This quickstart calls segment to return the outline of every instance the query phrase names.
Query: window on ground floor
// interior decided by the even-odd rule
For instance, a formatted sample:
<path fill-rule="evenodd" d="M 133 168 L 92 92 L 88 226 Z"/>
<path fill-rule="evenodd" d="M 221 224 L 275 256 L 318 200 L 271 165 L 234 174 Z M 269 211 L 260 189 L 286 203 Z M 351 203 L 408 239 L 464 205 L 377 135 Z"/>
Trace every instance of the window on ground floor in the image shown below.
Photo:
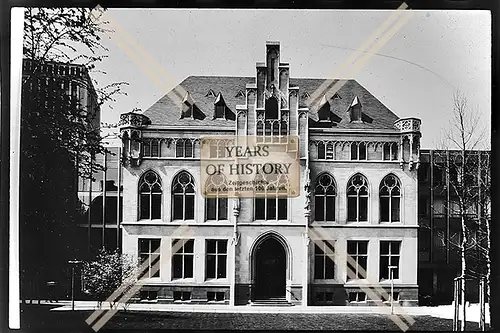
<path fill-rule="evenodd" d="M 206 279 L 212 279 L 227 278 L 227 240 L 206 240 Z"/>
<path fill-rule="evenodd" d="M 173 268 L 173 275 L 172 273 L 174 279 L 191 278 L 193 277 L 194 253 L 194 239 L 175 239 L 173 241 L 172 248 L 174 253 L 172 262 Z"/>
<path fill-rule="evenodd" d="M 390 268 L 392 268 L 394 280 L 399 278 L 400 257 L 401 241 L 380 241 L 380 280 L 387 279 L 391 278 L 390 272 Z"/>
<path fill-rule="evenodd" d="M 347 251 L 348 255 L 347 260 L 347 279 L 365 279 L 367 275 L 367 271 L 368 241 L 347 241 Z"/>
<path fill-rule="evenodd" d="M 315 244 L 315 250 L 314 273 L 314 279 L 334 279 L 334 245 L 333 241 L 324 240 L 326 241 L 320 241 Z"/>
<path fill-rule="evenodd" d="M 160 277 L 160 239 L 139 239 L 139 258 L 141 266 L 141 278 L 145 278 Z"/>

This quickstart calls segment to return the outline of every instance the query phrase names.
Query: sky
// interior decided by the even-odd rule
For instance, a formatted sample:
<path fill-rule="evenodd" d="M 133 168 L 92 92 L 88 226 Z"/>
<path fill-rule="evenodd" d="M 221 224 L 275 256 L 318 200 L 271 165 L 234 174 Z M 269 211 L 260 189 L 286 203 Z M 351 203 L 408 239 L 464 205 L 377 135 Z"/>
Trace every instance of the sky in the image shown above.
<path fill-rule="evenodd" d="M 453 105 L 453 93 L 459 88 L 467 97 L 469 106 L 481 115 L 481 123 L 489 132 L 491 125 L 491 17 L 489 11 L 412 11 L 406 23 L 401 26 L 389 40 L 378 49 L 365 49 L 371 57 L 362 65 L 349 72 L 341 71 L 342 65 L 391 15 L 393 11 L 286 10 L 285 10 L 110 9 L 103 15 L 114 31 L 103 38 L 103 42 L 109 49 L 109 57 L 97 67 L 107 75 L 94 76 L 102 84 L 121 81 L 130 83 L 125 89 L 128 95 L 119 97 L 112 107 L 103 106 L 101 119 L 106 122 L 116 122 L 121 114 L 136 108 L 145 110 L 189 75 L 255 76 L 255 63 L 265 61 L 265 42 L 271 40 L 281 42 L 281 62 L 290 62 L 291 77 L 315 78 L 354 78 L 399 117 L 416 117 L 422 120 L 422 131 L 421 147 L 425 149 L 436 148 L 444 130 L 450 127 Z"/>

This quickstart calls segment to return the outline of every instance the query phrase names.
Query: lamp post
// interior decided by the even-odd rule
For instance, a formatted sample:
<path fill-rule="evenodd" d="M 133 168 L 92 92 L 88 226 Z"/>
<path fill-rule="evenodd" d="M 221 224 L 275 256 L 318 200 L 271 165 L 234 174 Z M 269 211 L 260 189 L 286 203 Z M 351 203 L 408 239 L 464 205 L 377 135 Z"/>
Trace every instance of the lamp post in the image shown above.
<path fill-rule="evenodd" d="M 394 314 L 394 269 L 396 269 L 399 267 L 395 266 L 390 266 L 387 268 L 389 268 L 391 284 L 391 314 Z"/>
<path fill-rule="evenodd" d="M 81 263 L 81 261 L 75 260 L 71 260 L 67 263 L 70 264 L 72 269 L 71 278 L 71 297 L 72 311 L 74 311 L 74 281 L 75 269 L 76 265 L 77 265 Z"/>

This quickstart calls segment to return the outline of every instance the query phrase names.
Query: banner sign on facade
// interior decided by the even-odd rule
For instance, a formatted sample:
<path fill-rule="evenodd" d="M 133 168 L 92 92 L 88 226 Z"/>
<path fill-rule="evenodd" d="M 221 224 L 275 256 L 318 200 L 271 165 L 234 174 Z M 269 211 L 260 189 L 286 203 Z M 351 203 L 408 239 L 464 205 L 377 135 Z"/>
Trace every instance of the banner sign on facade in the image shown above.
<path fill-rule="evenodd" d="M 201 172 L 202 195 L 207 198 L 222 196 L 243 198 L 248 197 L 297 197 L 300 193 L 300 179 L 299 136 L 225 136 L 207 136 L 200 138 Z"/>

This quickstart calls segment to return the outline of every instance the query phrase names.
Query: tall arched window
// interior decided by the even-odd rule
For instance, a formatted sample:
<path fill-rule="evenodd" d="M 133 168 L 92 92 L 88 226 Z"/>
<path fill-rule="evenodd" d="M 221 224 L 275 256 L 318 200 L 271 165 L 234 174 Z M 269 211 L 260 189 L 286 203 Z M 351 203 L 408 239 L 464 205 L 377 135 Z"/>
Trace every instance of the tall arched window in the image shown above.
<path fill-rule="evenodd" d="M 140 219 L 160 219 L 161 215 L 162 189 L 160 177 L 153 171 L 147 171 L 141 178 L 139 184 L 139 205 Z"/>
<path fill-rule="evenodd" d="M 401 189 L 401 185 L 399 179 L 395 176 L 391 174 L 386 176 L 382 181 L 380 185 L 379 196 L 380 194 L 380 222 L 400 222 L 400 209 Z"/>
<path fill-rule="evenodd" d="M 269 175 L 265 178 L 259 173 L 255 178 L 256 184 L 255 188 L 256 188 L 254 204 L 254 212 L 255 220 L 288 220 L 288 197 L 289 179 L 284 175 Z"/>
<path fill-rule="evenodd" d="M 195 201 L 195 191 L 194 180 L 192 176 L 187 171 L 181 171 L 174 179 L 172 185 L 172 220 L 190 220 L 194 219 Z"/>
<path fill-rule="evenodd" d="M 332 176 L 328 173 L 324 173 L 317 178 L 314 197 L 315 201 L 315 221 L 335 221 L 335 208 L 336 188 L 334 180 Z"/>
<path fill-rule="evenodd" d="M 348 221 L 352 221 L 356 222 L 367 221 L 368 211 L 368 183 L 365 177 L 359 174 L 356 174 L 349 180 L 347 188 L 347 208 L 348 215 L 347 217 Z"/>
<path fill-rule="evenodd" d="M 205 187 L 206 195 L 205 204 L 206 220 L 227 220 L 228 204 L 228 190 L 227 181 L 226 177 L 222 174 L 215 174 L 208 177 L 206 181 Z"/>

